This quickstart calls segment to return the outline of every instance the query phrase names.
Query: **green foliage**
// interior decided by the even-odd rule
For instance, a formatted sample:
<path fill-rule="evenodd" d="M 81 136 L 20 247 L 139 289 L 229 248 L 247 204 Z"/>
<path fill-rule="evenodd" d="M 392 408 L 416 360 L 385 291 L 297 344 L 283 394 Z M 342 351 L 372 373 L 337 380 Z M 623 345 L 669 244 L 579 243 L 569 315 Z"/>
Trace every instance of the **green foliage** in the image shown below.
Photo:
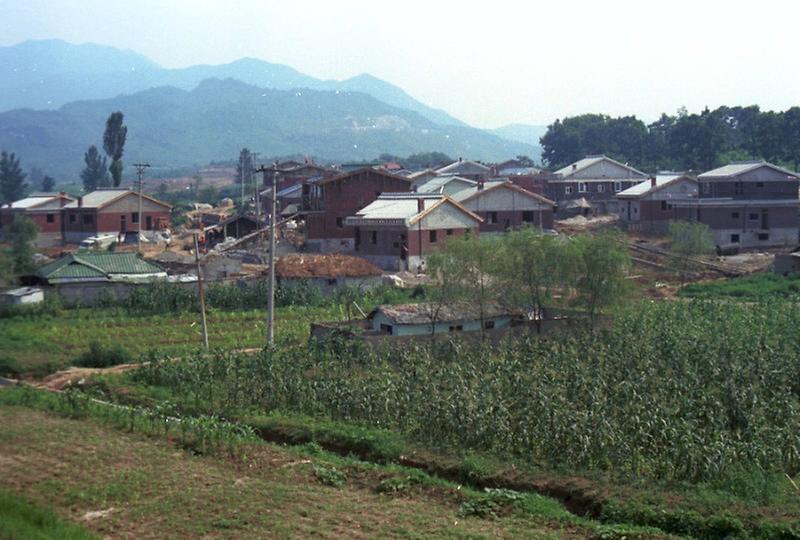
<path fill-rule="evenodd" d="M 464 516 L 473 516 L 481 518 L 497 518 L 502 510 L 519 509 L 525 499 L 525 495 L 516 491 L 505 489 L 500 489 L 486 488 L 483 496 L 469 499 L 461 504 L 459 508 L 459 515 Z"/>
<path fill-rule="evenodd" d="M 65 521 L 51 511 L 37 506 L 17 495 L 3 489 L 0 493 L 0 537 L 12 539 L 40 539 L 57 538 L 63 540 L 88 540 L 98 538 L 83 527 Z"/>
<path fill-rule="evenodd" d="M 21 199 L 25 196 L 28 186 L 25 182 L 26 175 L 22 170 L 20 163 L 20 159 L 13 153 L 2 151 L 0 154 L 0 205 L 4 205 Z"/>
<path fill-rule="evenodd" d="M 89 350 L 81 355 L 76 360 L 76 365 L 81 367 L 104 368 L 122 364 L 128 364 L 134 362 L 134 358 L 129 352 L 119 345 L 105 345 L 97 341 L 92 341 L 89 345 Z"/>
<path fill-rule="evenodd" d="M 86 193 L 90 192 L 102 187 L 107 187 L 109 184 L 109 180 L 107 168 L 107 159 L 100 154 L 96 146 L 92 145 L 84 155 L 84 160 L 85 166 L 80 175 L 83 183 L 83 188 Z"/>
<path fill-rule="evenodd" d="M 25 216 L 17 216 L 9 228 L 8 236 L 10 236 L 11 244 L 11 253 L 13 264 L 13 270 L 16 275 L 29 274 L 35 272 L 35 267 L 33 261 L 34 243 L 38 234 L 38 229 L 35 223 L 29 218 Z"/>
<path fill-rule="evenodd" d="M 346 474 L 332 466 L 318 465 L 314 465 L 314 472 L 316 477 L 322 484 L 334 487 L 342 487 L 346 481 Z"/>
<path fill-rule="evenodd" d="M 10 355 L 3 354 L 5 355 L 0 356 L 0 376 L 13 377 L 20 375 L 23 371 L 21 366 L 17 359 Z"/>
<path fill-rule="evenodd" d="M 770 272 L 761 272 L 756 274 L 701 283 L 693 283 L 685 286 L 679 292 L 680 296 L 691 298 L 706 299 L 716 299 L 729 298 L 745 300 L 794 299 L 800 295 L 800 274 L 791 274 L 787 276 L 783 276 Z"/>
<path fill-rule="evenodd" d="M 685 221 L 669 221 L 669 228 L 671 263 L 681 276 L 681 280 L 685 281 L 687 274 L 699 267 L 694 257 L 712 254 L 714 250 L 714 242 L 712 234 L 708 226 L 704 223 Z"/>
<path fill-rule="evenodd" d="M 103 137 L 103 146 L 106 153 L 111 159 L 111 164 L 109 168 L 114 187 L 118 187 L 121 183 L 123 167 L 122 159 L 127 133 L 127 126 L 123 125 L 124 117 L 123 112 L 117 111 L 110 114 L 107 120 Z"/>
<path fill-rule="evenodd" d="M 579 236 L 574 239 L 578 254 L 577 265 L 578 276 L 576 286 L 578 294 L 578 300 L 588 313 L 590 318 L 594 322 L 597 315 L 606 308 L 620 304 L 631 290 L 631 286 L 626 279 L 626 272 L 630 265 L 630 257 L 627 250 L 621 242 L 617 234 L 608 232 L 596 235 L 585 235 Z"/>
<path fill-rule="evenodd" d="M 800 308 L 791 303 L 750 305 L 675 302 L 643 305 L 617 313 L 613 327 L 599 332 L 578 332 L 558 338 L 518 340 L 494 347 L 456 342 L 434 350 L 427 347 L 345 352 L 312 347 L 266 352 L 259 356 L 220 354 L 178 362 L 152 362 L 132 375 L 139 384 L 169 388 L 181 403 L 201 411 L 278 410 L 400 431 L 426 444 L 503 453 L 552 466 L 605 471 L 638 477 L 696 482 L 759 470 L 796 475 L 800 470 L 800 388 L 797 384 Z"/>
<path fill-rule="evenodd" d="M 55 179 L 48 175 L 44 175 L 41 182 L 41 190 L 44 192 L 52 192 L 55 187 Z"/>

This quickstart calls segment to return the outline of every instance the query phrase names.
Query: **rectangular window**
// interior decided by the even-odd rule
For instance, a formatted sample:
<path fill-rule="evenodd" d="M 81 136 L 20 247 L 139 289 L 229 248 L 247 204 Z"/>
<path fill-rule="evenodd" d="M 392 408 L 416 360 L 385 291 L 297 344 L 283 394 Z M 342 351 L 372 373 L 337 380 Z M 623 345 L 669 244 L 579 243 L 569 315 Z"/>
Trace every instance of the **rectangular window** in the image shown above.
<path fill-rule="evenodd" d="M 615 192 L 618 192 L 622 190 L 622 182 L 620 181 L 615 181 L 613 184 L 613 188 Z"/>
<path fill-rule="evenodd" d="M 565 189 L 565 194 L 567 194 L 568 195 L 573 193 L 573 187 L 571 186 L 566 186 Z"/>
<path fill-rule="evenodd" d="M 497 212 L 487 212 L 485 215 L 487 224 L 493 224 L 497 223 Z"/>
<path fill-rule="evenodd" d="M 449 236 L 453 235 L 453 229 L 447 229 L 446 231 L 446 235 Z"/>
<path fill-rule="evenodd" d="M 581 193 L 586 193 L 588 190 L 588 184 L 583 182 L 579 182 L 578 185 L 578 192 Z"/>
<path fill-rule="evenodd" d="M 342 217 L 337 217 L 336 220 L 336 227 L 339 228 L 343 228 L 344 226 Z"/>
<path fill-rule="evenodd" d="M 139 222 L 139 214 L 136 212 L 132 213 L 131 214 L 131 222 L 135 224 Z"/>
<path fill-rule="evenodd" d="M 661 201 L 661 209 L 662 211 L 666 211 L 667 209 L 667 202 L 665 201 Z"/>
<path fill-rule="evenodd" d="M 146 216 L 145 221 L 146 219 L 146 230 L 152 230 L 153 228 L 152 216 Z"/>
<path fill-rule="evenodd" d="M 488 321 L 484 321 L 484 328 L 485 330 L 494 329 L 495 327 L 495 321 L 491 320 L 486 320 Z"/>
<path fill-rule="evenodd" d="M 738 234 L 731 234 L 730 237 L 730 242 L 733 243 L 739 243 L 740 239 L 740 235 Z"/>
<path fill-rule="evenodd" d="M 94 223 L 94 216 L 91 214 L 83 214 L 83 224 L 86 225 L 93 225 Z"/>
<path fill-rule="evenodd" d="M 758 236 L 758 240 L 761 241 L 765 241 L 769 240 L 769 233 L 759 233 Z"/>
<path fill-rule="evenodd" d="M 748 215 L 748 219 L 751 221 L 757 221 L 759 218 L 759 214 L 757 213 L 749 213 Z"/>
<path fill-rule="evenodd" d="M 534 212 L 532 211 L 523 211 L 522 216 L 522 221 L 526 223 L 532 223 L 534 220 Z"/>
<path fill-rule="evenodd" d="M 72 224 L 76 223 L 76 214 L 69 214 L 69 222 Z"/>
<path fill-rule="evenodd" d="M 49 213 L 47 214 L 46 215 L 46 222 L 49 223 L 54 223 L 54 214 L 50 213 Z"/>
<path fill-rule="evenodd" d="M 597 188 L 598 193 L 601 193 L 605 191 L 605 185 L 603 184 L 599 184 L 598 183 Z"/>
<path fill-rule="evenodd" d="M 429 239 L 430 243 L 436 243 L 437 241 L 437 231 L 435 230 L 430 230 L 429 233 Z"/>
<path fill-rule="evenodd" d="M 736 182 L 734 185 L 734 194 L 737 195 L 741 195 L 743 192 L 743 187 L 741 182 Z"/>
<path fill-rule="evenodd" d="M 394 333 L 391 331 L 393 330 L 392 325 L 384 324 L 380 324 L 380 331 L 390 334 Z"/>
<path fill-rule="evenodd" d="M 764 186 L 764 182 L 756 182 L 756 187 L 759 188 L 763 188 Z"/>
<path fill-rule="evenodd" d="M 711 186 L 709 182 L 701 182 L 702 190 L 703 194 L 710 194 L 711 192 Z"/>
<path fill-rule="evenodd" d="M 377 243 L 377 231 L 370 231 L 370 243 L 374 245 L 378 244 Z"/>
<path fill-rule="evenodd" d="M 739 219 L 740 217 L 740 213 L 738 212 L 732 212 L 731 217 L 733 219 Z"/>
<path fill-rule="evenodd" d="M 453 332 L 462 331 L 463 329 L 463 325 L 451 325 L 453 326 L 449 326 L 449 332 Z"/>

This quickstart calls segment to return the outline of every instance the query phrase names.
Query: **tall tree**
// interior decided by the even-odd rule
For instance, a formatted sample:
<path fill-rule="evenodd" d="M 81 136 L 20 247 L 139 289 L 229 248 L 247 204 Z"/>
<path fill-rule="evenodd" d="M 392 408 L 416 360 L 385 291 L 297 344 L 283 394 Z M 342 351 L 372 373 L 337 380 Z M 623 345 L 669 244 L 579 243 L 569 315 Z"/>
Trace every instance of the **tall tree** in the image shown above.
<path fill-rule="evenodd" d="M 9 229 L 11 240 L 11 251 L 14 269 L 14 273 L 18 275 L 31 273 L 35 269 L 32 258 L 33 254 L 33 245 L 38 233 L 37 225 L 29 218 L 25 216 L 20 216 L 15 219 Z"/>
<path fill-rule="evenodd" d="M 783 159 L 792 163 L 795 171 L 800 170 L 800 107 L 795 106 L 783 112 L 782 139 L 784 141 L 783 154 Z"/>
<path fill-rule="evenodd" d="M 118 111 L 113 113 L 107 118 L 106 126 L 103 138 L 103 146 L 106 153 L 112 161 L 109 169 L 112 177 L 114 187 L 118 187 L 121 182 L 123 167 L 122 159 L 127 132 L 127 127 L 123 123 L 124 117 L 122 112 Z"/>
<path fill-rule="evenodd" d="M 41 182 L 41 190 L 44 192 L 50 192 L 54 189 L 55 185 L 55 179 L 48 175 L 44 175 Z"/>
<path fill-rule="evenodd" d="M 577 270 L 579 276 L 577 282 L 578 301 L 587 311 L 593 327 L 597 317 L 604 309 L 619 304 L 626 296 L 630 289 L 630 285 L 625 277 L 626 271 L 630 264 L 630 257 L 626 249 L 619 240 L 616 234 L 610 232 L 595 235 L 587 234 L 579 236 L 574 239 L 578 252 L 578 261 Z"/>
<path fill-rule="evenodd" d="M 20 166 L 20 161 L 14 153 L 0 152 L 0 198 L 3 205 L 23 198 L 27 190 L 28 186 L 25 181 L 26 175 Z"/>
<path fill-rule="evenodd" d="M 669 234 L 671 241 L 670 250 L 672 265 L 680 276 L 681 285 L 685 282 L 687 275 L 698 268 L 696 257 L 712 253 L 714 249 L 714 239 L 708 226 L 704 223 L 683 221 L 670 221 L 669 226 Z"/>
<path fill-rule="evenodd" d="M 89 192 L 96 190 L 99 187 L 105 187 L 108 183 L 107 160 L 105 157 L 101 156 L 96 146 L 92 145 L 85 154 L 84 159 L 85 163 L 85 167 L 80 175 L 83 182 L 84 191 Z"/>
<path fill-rule="evenodd" d="M 239 160 L 236 167 L 236 182 L 239 184 L 248 183 L 255 168 L 254 165 L 253 154 L 246 148 L 244 148 L 240 151 Z"/>

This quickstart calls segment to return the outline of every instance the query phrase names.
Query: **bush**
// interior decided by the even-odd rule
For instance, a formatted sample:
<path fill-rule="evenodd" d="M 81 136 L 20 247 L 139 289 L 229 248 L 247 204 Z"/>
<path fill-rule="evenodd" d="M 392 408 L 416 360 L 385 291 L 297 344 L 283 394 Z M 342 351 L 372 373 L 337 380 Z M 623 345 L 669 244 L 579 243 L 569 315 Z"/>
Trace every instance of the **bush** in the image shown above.
<path fill-rule="evenodd" d="M 327 467 L 323 465 L 315 465 L 314 468 L 315 475 L 320 482 L 326 485 L 334 487 L 340 487 L 344 485 L 346 478 L 345 474 L 334 467 Z"/>
<path fill-rule="evenodd" d="M 133 363 L 134 359 L 128 351 L 119 345 L 106 345 L 102 344 L 97 341 L 92 341 L 89 346 L 89 350 L 77 358 L 76 365 L 80 367 L 105 368 L 121 364 Z"/>
<path fill-rule="evenodd" d="M 20 365 L 16 359 L 10 356 L 0 356 L 0 376 L 15 377 L 22 373 L 22 369 Z"/>

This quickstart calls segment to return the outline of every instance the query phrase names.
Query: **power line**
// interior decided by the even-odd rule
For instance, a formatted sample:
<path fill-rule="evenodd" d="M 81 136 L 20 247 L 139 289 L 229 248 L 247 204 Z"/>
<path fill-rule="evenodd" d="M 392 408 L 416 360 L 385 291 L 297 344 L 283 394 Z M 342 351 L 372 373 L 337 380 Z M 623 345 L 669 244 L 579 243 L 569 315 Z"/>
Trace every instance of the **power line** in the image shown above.
<path fill-rule="evenodd" d="M 143 178 L 145 169 L 150 167 L 150 163 L 136 163 L 132 165 L 136 167 L 138 182 L 138 189 L 139 193 L 138 202 L 138 219 L 137 242 L 137 251 L 141 254 L 141 238 L 142 216 L 142 206 L 143 184 Z"/>

